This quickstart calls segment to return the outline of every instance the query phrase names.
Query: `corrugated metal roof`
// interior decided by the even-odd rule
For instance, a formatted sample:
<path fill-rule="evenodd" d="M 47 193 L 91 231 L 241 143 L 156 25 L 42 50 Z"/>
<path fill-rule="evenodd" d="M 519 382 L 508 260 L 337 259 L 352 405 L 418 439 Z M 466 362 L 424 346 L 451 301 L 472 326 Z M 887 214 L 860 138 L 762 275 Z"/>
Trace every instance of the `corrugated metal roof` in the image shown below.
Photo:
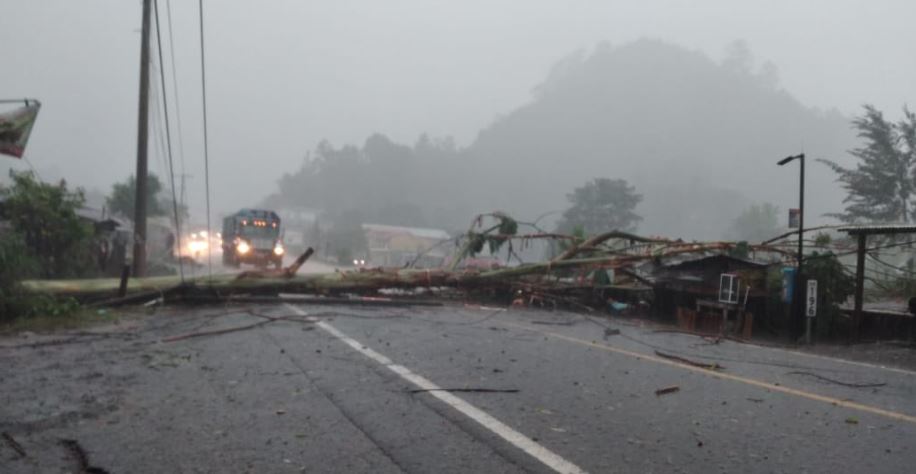
<path fill-rule="evenodd" d="M 844 232 L 851 235 L 868 234 L 874 234 L 872 235 L 886 234 L 916 233 L 916 225 L 902 224 L 886 224 L 882 225 L 867 225 L 843 227 L 836 229 L 840 232 Z"/>

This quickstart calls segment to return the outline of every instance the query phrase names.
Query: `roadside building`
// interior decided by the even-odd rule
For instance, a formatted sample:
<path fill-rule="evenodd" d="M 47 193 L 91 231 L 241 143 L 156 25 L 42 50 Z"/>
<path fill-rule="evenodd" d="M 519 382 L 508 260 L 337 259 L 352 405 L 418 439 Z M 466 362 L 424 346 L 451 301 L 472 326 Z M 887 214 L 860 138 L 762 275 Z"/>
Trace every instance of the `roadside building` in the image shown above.
<path fill-rule="evenodd" d="M 647 285 L 652 288 L 653 298 L 651 309 L 654 314 L 664 317 L 676 316 L 678 322 L 684 329 L 718 333 L 726 331 L 751 335 L 755 314 L 759 325 L 762 318 L 771 313 L 769 297 L 771 293 L 767 279 L 768 262 L 734 257 L 726 254 L 698 255 L 685 255 L 652 260 L 635 268 L 629 277 L 641 288 Z"/>
<path fill-rule="evenodd" d="M 439 229 L 405 227 L 376 224 L 363 224 L 362 227 L 366 234 L 369 254 L 368 259 L 371 265 L 400 267 L 415 261 L 414 266 L 420 268 L 438 267 L 444 262 L 451 249 L 444 243 L 452 238 L 446 231 Z"/>

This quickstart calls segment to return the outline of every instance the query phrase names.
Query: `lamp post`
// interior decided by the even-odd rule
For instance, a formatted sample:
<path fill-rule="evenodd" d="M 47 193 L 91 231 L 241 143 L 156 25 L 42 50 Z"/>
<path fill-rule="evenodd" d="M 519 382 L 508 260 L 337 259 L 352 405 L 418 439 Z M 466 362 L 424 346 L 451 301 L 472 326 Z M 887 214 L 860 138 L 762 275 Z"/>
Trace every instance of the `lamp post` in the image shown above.
<path fill-rule="evenodd" d="M 793 291 L 793 309 L 796 326 L 804 316 L 801 301 L 802 284 L 803 258 L 804 207 L 805 171 L 805 155 L 802 153 L 797 155 L 789 156 L 776 163 L 781 166 L 798 159 L 800 163 L 799 200 L 798 250 L 797 251 L 797 269 L 795 277 L 795 288 Z M 807 319 L 805 333 L 805 339 L 807 344 L 811 344 L 811 322 L 808 317 Z"/>

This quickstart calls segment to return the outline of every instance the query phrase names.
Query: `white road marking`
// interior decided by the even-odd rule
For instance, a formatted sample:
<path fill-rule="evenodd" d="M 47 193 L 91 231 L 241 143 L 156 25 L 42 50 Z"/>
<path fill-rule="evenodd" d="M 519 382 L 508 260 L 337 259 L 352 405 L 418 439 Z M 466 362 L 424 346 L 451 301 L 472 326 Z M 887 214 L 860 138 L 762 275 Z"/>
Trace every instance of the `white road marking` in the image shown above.
<path fill-rule="evenodd" d="M 323 321 L 318 321 L 315 325 L 367 357 L 383 365 L 402 378 L 424 390 L 428 390 L 428 394 L 438 399 L 468 417 L 557 472 L 562 473 L 585 473 L 585 471 L 571 462 L 554 453 L 538 443 L 460 398 L 446 391 L 429 380 L 413 372 L 404 366 L 396 364 L 385 356 L 351 338 L 331 325 Z M 294 312 L 305 317 L 307 312 L 287 303 L 288 307 Z"/>

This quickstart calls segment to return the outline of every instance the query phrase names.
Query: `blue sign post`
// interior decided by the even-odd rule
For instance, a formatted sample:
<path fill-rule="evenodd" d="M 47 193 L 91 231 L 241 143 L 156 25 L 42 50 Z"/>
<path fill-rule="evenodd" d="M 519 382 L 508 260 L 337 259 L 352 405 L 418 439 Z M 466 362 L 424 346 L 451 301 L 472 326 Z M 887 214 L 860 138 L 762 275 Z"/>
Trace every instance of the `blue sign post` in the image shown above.
<path fill-rule="evenodd" d="M 795 277 L 797 270 L 795 267 L 782 267 L 782 301 L 787 304 L 790 304 L 793 300 L 794 290 L 796 278 Z"/>

